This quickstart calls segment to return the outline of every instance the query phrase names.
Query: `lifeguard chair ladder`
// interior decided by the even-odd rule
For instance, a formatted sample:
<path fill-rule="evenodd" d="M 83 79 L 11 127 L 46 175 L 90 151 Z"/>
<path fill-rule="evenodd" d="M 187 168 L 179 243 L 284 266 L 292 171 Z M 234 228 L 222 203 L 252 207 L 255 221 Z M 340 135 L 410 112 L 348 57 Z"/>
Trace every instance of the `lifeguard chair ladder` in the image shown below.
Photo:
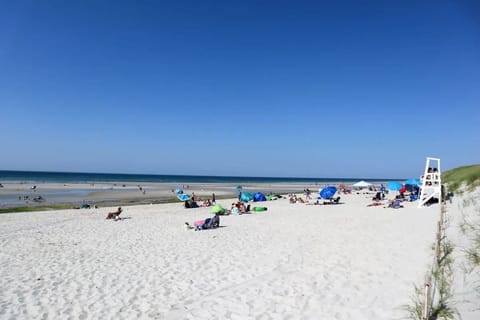
<path fill-rule="evenodd" d="M 441 178 L 440 159 L 438 158 L 427 157 L 425 169 L 422 179 L 421 178 L 422 183 L 420 199 L 418 207 L 424 206 L 431 198 L 436 197 L 441 201 Z"/>

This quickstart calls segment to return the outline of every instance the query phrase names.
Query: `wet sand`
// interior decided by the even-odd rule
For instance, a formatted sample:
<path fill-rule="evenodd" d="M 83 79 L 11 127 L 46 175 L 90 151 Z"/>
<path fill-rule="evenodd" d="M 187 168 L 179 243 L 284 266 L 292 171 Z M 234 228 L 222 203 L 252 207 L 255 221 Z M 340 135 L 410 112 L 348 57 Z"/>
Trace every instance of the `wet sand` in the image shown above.
<path fill-rule="evenodd" d="M 194 194 L 202 199 L 212 198 L 213 192 L 217 198 L 236 197 L 237 193 L 237 185 L 229 183 L 190 183 L 186 184 L 166 183 L 144 183 L 126 182 L 104 183 L 71 183 L 67 184 L 57 183 L 32 183 L 4 182 L 0 192 L 0 208 L 10 208 L 30 206 L 42 206 L 68 204 L 79 206 L 83 204 L 98 205 L 137 204 L 144 204 L 170 202 L 176 199 L 175 189 L 181 187 L 188 194 Z M 299 183 L 257 183 L 243 185 L 243 190 L 250 192 L 277 193 L 285 194 L 293 192 L 301 192 L 308 187 L 313 193 L 318 193 L 318 189 L 324 185 Z"/>

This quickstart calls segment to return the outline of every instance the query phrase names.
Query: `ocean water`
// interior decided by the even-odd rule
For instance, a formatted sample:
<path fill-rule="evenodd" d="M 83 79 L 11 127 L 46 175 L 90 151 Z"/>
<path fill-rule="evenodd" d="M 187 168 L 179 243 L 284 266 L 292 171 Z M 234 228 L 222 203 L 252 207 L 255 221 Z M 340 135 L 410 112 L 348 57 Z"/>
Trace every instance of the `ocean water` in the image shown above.
<path fill-rule="evenodd" d="M 343 182 L 347 183 L 356 182 L 362 180 L 373 182 L 377 181 L 396 180 L 394 179 L 362 178 L 319 178 L 287 177 L 249 177 L 227 176 L 174 175 L 135 174 L 92 173 L 60 172 L 17 171 L 4 171 L 0 170 L 0 182 L 26 182 L 49 183 L 90 183 L 113 182 L 152 182 L 175 183 L 277 183 L 293 183 L 297 182 L 312 183 L 316 183 Z"/>

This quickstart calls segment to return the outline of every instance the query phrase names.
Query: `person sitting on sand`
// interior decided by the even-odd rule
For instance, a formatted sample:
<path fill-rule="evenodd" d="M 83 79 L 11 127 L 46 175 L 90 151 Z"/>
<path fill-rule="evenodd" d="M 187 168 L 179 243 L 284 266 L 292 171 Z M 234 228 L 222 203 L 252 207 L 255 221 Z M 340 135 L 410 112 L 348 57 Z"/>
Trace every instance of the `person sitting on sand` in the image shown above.
<path fill-rule="evenodd" d="M 295 195 L 291 194 L 293 195 L 289 195 L 289 202 L 293 204 L 294 203 L 296 203 L 297 199 L 296 200 L 296 195 Z"/>
<path fill-rule="evenodd" d="M 232 203 L 231 209 L 226 212 L 229 214 L 238 215 L 243 214 L 250 213 L 250 205 L 246 206 L 245 205 L 245 204 L 239 201 Z"/>
<path fill-rule="evenodd" d="M 211 203 L 210 199 L 206 199 L 203 203 L 202 207 L 203 206 L 204 207 L 208 207 L 212 205 L 212 201 Z"/>
<path fill-rule="evenodd" d="M 185 208 L 198 208 L 199 206 L 197 202 L 192 199 L 190 199 L 184 202 L 186 203 L 184 204 Z"/>
<path fill-rule="evenodd" d="M 298 197 L 296 200 L 297 203 L 305 203 L 305 202 L 302 197 Z"/>
<path fill-rule="evenodd" d="M 187 230 L 194 229 L 196 230 L 194 231 L 209 229 L 218 228 L 220 225 L 220 218 L 218 214 L 215 214 L 213 217 L 202 220 L 195 221 L 192 226 L 187 222 L 185 222 L 185 226 Z"/>
<path fill-rule="evenodd" d="M 394 200 L 389 200 L 389 203 L 387 207 L 390 208 L 395 208 L 395 209 L 399 208 L 403 208 L 405 206 L 401 205 L 401 201 L 398 199 L 392 199 Z"/>
<path fill-rule="evenodd" d="M 122 210 L 121 206 L 120 208 L 119 206 L 115 212 L 109 212 L 106 218 L 107 219 L 111 219 L 118 220 L 119 218 L 120 213 L 121 215 Z"/>
<path fill-rule="evenodd" d="M 232 205 L 230 209 L 230 213 L 234 215 L 239 215 L 240 213 L 240 205 L 239 203 L 241 202 L 235 202 L 233 203 L 232 204 Z"/>

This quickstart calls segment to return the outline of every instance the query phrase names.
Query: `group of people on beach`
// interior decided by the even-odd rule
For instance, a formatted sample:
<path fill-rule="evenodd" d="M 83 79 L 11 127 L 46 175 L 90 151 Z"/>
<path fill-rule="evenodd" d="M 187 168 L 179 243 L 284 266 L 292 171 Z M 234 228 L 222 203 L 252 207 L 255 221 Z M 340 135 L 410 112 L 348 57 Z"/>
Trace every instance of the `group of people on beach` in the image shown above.
<path fill-rule="evenodd" d="M 212 200 L 209 198 L 205 199 L 201 204 L 197 203 L 201 201 L 201 200 L 198 196 L 197 197 L 193 191 L 190 199 L 185 201 L 184 204 L 185 208 L 194 208 L 205 207 L 209 207 L 216 204 L 216 202 L 215 193 L 212 194 Z"/>

